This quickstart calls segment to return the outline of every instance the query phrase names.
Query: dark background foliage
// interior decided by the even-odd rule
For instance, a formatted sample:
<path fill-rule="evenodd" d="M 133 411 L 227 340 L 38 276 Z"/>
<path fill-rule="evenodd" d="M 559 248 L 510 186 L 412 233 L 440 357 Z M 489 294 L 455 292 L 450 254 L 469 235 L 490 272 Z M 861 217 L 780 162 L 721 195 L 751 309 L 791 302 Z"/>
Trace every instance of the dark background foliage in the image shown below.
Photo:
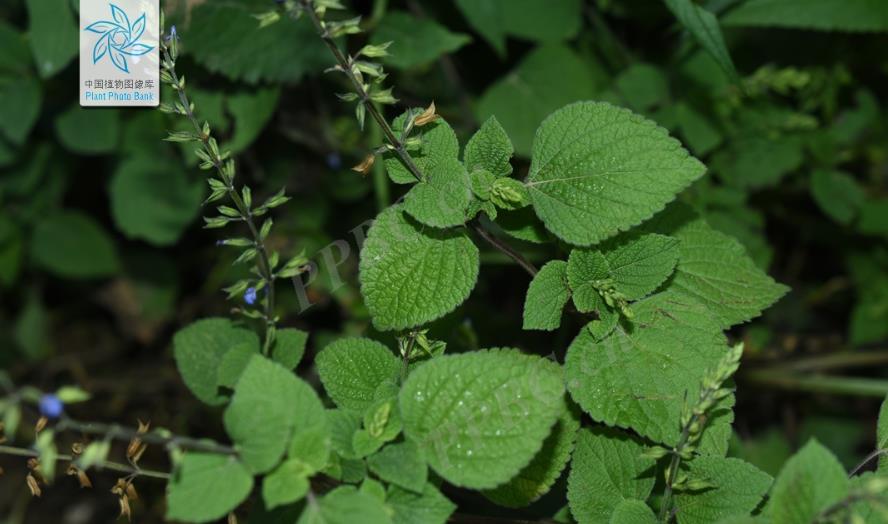
<path fill-rule="evenodd" d="M 885 126 L 888 27 L 832 27 L 800 19 L 750 20 L 737 15 L 741 1 L 703 2 L 722 18 L 727 44 L 742 80 L 733 83 L 658 1 L 617 0 L 502 3 L 505 36 L 472 21 L 462 2 L 420 0 L 354 1 L 350 9 L 364 16 L 369 42 L 395 41 L 388 67 L 399 103 L 388 116 L 433 101 L 463 140 L 491 113 L 499 118 L 517 146 L 516 171 L 523 177 L 534 129 L 548 112 L 577 99 L 607 100 L 647 115 L 677 135 L 710 170 L 684 197 L 717 228 L 740 239 L 759 265 L 794 290 L 761 318 L 733 330 L 731 336 L 748 344 L 738 382 L 735 453 L 773 474 L 798 444 L 815 435 L 851 467 L 872 447 L 878 403 L 888 390 L 888 137 Z M 92 402 L 71 409 L 78 418 L 134 424 L 138 418 L 193 436 L 222 437 L 218 414 L 196 403 L 179 380 L 169 349 L 172 332 L 199 317 L 227 315 L 232 306 L 219 290 L 239 276 L 216 233 L 201 229 L 201 201 L 207 191 L 190 150 L 160 140 L 180 124 L 153 110 L 82 110 L 77 105 L 75 5 L 53 5 L 49 22 L 37 23 L 45 0 L 6 0 L 0 7 L 0 365 L 16 382 L 50 390 L 73 383 L 92 393 Z M 186 74 L 201 119 L 207 119 L 238 155 L 240 177 L 264 198 L 284 185 L 294 200 L 277 211 L 271 244 L 286 254 L 304 249 L 322 268 L 307 289 L 312 306 L 305 311 L 293 289 L 280 289 L 281 324 L 310 330 L 309 357 L 336 335 L 373 332 L 357 284 L 357 248 L 353 231 L 404 190 L 389 183 L 379 163 L 367 177 L 348 170 L 382 139 L 375 129 L 359 130 L 349 107 L 333 95 L 345 90 L 340 78 L 321 74 L 331 61 L 307 26 L 276 24 L 260 32 L 252 15 L 270 7 L 260 0 L 166 2 L 167 17 L 181 29 L 183 56 L 177 68 Z M 496 252 L 484 252 L 481 282 L 467 303 L 431 327 L 433 336 L 448 341 L 448 351 L 513 345 L 542 355 L 562 355 L 569 339 L 520 330 L 521 311 L 529 276 Z M 0 458 L 0 513 L 10 522 L 109 522 L 117 513 L 116 501 L 104 491 L 114 478 L 100 475 L 99 489 L 89 494 L 62 480 L 37 503 L 27 493 L 21 459 Z M 140 512 L 148 523 L 162 514 L 162 487 L 144 483 Z M 483 513 L 490 507 L 473 495 L 448 493 L 454 501 Z M 515 241 L 530 260 L 544 260 L 555 254 Z M 544 498 L 532 511 L 543 517 L 555 509 Z M 162 452 L 149 453 L 144 461 L 164 465 Z M 299 370 L 313 377 L 310 357 Z"/>

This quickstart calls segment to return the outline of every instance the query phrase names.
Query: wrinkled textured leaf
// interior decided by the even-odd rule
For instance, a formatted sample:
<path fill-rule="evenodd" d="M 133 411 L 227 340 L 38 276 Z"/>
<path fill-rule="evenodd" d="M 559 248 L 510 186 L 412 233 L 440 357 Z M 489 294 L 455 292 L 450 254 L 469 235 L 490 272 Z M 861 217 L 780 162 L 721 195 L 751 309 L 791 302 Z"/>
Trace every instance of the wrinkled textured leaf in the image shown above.
<path fill-rule="evenodd" d="M 547 493 L 559 477 L 569 460 L 580 425 L 580 414 L 578 409 L 566 409 L 544 442 L 543 446 L 530 463 L 508 482 L 492 490 L 487 490 L 482 493 L 489 499 L 502 506 L 517 508 L 527 506 Z"/>
<path fill-rule="evenodd" d="M 739 459 L 701 456 L 689 462 L 688 476 L 692 479 L 705 479 L 717 487 L 698 491 L 678 492 L 675 497 L 675 505 L 678 509 L 677 520 L 680 524 L 708 524 L 729 516 L 748 515 L 758 506 L 771 484 L 771 477 L 750 464 Z"/>
<path fill-rule="evenodd" d="M 847 496 L 849 487 L 849 482 L 846 472 L 834 455 L 813 438 L 804 447 L 788 460 L 777 477 L 772 488 L 769 501 L 764 511 L 771 520 L 783 524 L 809 524 L 821 511 Z"/>
<path fill-rule="evenodd" d="M 416 225 L 405 214 L 401 205 L 388 207 L 379 215 L 370 229 L 360 257 L 361 291 L 376 328 L 381 330 L 404 329 L 420 325 L 441 317 L 452 311 L 466 299 L 475 285 L 479 268 L 479 251 L 463 230 L 442 231 Z"/>
<path fill-rule="evenodd" d="M 677 240 L 663 235 L 649 234 L 630 237 L 607 249 L 605 255 L 616 289 L 625 295 L 628 300 L 635 300 L 643 297 L 654 291 L 667 279 L 674 269 L 679 257 L 679 248 Z"/>
<path fill-rule="evenodd" d="M 682 148 L 680 143 L 654 123 L 630 112 L 606 103 L 583 102 L 569 105 L 552 114 L 540 127 L 535 138 L 533 156 L 527 183 L 534 209 L 548 229 L 567 242 L 583 246 L 597 243 L 640 223 L 661 209 L 682 190 L 704 173 L 705 167 Z"/>
<path fill-rule="evenodd" d="M 535 356 L 523 355 L 514 349 L 495 349 L 438 357 L 415 370 L 404 384 L 399 397 L 405 435 L 420 446 L 432 468 L 447 481 L 458 486 L 477 489 L 492 488 L 507 481 L 523 469 L 541 448 L 553 425 L 564 409 L 562 373 L 558 365 Z"/>
<path fill-rule="evenodd" d="M 702 376 L 716 365 L 726 350 L 726 340 L 719 326 L 709 315 L 706 308 L 686 298 L 669 293 L 662 293 L 635 303 L 631 330 L 619 325 L 612 334 L 600 342 L 584 329 L 569 346 L 565 366 L 568 389 L 576 402 L 594 419 L 603 423 L 632 429 L 641 435 L 660 443 L 675 444 L 679 437 L 679 421 L 685 398 L 697 399 Z"/>
<path fill-rule="evenodd" d="M 658 521 L 656 516 L 647 504 L 640 500 L 628 499 L 624 499 L 615 507 L 613 512 L 610 517 L 609 524 L 656 524 Z"/>
<path fill-rule="evenodd" d="M 653 470 L 654 460 L 641 457 L 644 448 L 641 442 L 616 430 L 600 427 L 592 429 L 583 429 L 578 434 L 571 466 L 568 491 L 571 513 L 579 524 L 594 524 L 607 522 L 622 500 L 645 500 L 650 493 L 655 481 Z"/>
<path fill-rule="evenodd" d="M 723 328 L 747 321 L 758 316 L 762 311 L 774 303 L 788 291 L 787 287 L 774 281 L 750 259 L 742 245 L 731 237 L 713 229 L 684 205 L 675 205 L 650 224 L 649 228 L 654 231 L 669 235 L 679 240 L 679 262 L 675 273 L 667 289 L 678 295 L 689 297 L 705 305 L 718 320 Z"/>
<path fill-rule="evenodd" d="M 450 516 L 456 510 L 456 505 L 449 501 L 433 484 L 426 484 L 421 494 L 417 494 L 400 488 L 396 486 L 391 486 L 388 491 L 386 499 L 386 505 L 393 509 L 394 513 L 392 517 L 393 524 L 445 524 Z"/>
<path fill-rule="evenodd" d="M 567 262 L 555 260 L 544 265 L 530 283 L 525 300 L 523 318 L 523 328 L 527 330 L 534 329 L 551 331 L 556 329 L 560 326 L 563 308 L 570 298 L 570 291 L 567 281 Z"/>
<path fill-rule="evenodd" d="M 432 171 L 435 165 L 444 162 L 448 162 L 459 157 L 459 144 L 455 132 L 445 120 L 439 118 L 433 122 L 414 131 L 411 136 L 421 138 L 421 144 L 418 150 L 413 150 L 409 152 L 420 172 L 424 174 Z M 403 164 L 397 154 L 393 152 L 389 152 L 384 155 L 386 169 L 392 181 L 399 184 L 417 183 L 417 179 Z M 414 108 L 402 114 L 393 120 L 392 127 L 396 134 L 400 139 L 409 114 L 419 114 L 424 110 L 420 108 Z"/>
<path fill-rule="evenodd" d="M 505 130 L 495 116 L 490 116 L 466 144 L 464 152 L 464 159 L 465 167 L 470 173 L 480 169 L 485 170 L 496 177 L 509 175 L 512 171 L 510 160 L 514 152 L 512 144 Z"/>
<path fill-rule="evenodd" d="M 421 494 L 425 488 L 427 477 L 427 465 L 420 449 L 415 443 L 408 441 L 389 445 L 367 459 L 368 467 L 376 476 L 382 480 L 410 491 Z"/>
<path fill-rule="evenodd" d="M 322 382 L 327 393 L 339 407 L 362 413 L 376 401 L 375 393 L 380 386 L 387 383 L 395 384 L 401 368 L 401 362 L 385 345 L 369 339 L 361 338 L 344 338 L 329 344 L 316 356 L 316 365 Z"/>
<path fill-rule="evenodd" d="M 426 179 L 417 183 L 406 195 L 404 201 L 404 210 L 421 223 L 434 227 L 440 228 L 456 226 L 462 224 L 466 221 L 466 211 L 472 196 L 469 176 L 462 164 L 455 158 L 450 158 L 430 165 L 424 173 Z"/>

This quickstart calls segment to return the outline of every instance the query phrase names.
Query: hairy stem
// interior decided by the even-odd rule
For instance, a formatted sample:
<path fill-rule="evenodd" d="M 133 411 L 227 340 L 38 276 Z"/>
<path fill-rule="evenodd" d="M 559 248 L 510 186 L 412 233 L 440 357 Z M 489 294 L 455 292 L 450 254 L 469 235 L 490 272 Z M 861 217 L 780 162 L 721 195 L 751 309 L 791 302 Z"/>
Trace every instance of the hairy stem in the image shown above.
<path fill-rule="evenodd" d="M 273 340 L 273 334 L 276 322 L 274 315 L 275 294 L 274 285 L 274 278 L 267 249 L 254 220 L 251 209 L 246 205 L 233 183 L 229 183 L 224 173 L 223 166 L 223 159 L 210 145 L 211 135 L 204 133 L 199 122 L 193 112 L 185 87 L 181 86 L 176 88 L 181 105 L 184 109 L 186 118 L 190 121 L 205 153 L 209 156 L 220 179 L 226 183 L 227 193 L 240 215 L 241 219 L 248 227 L 259 258 L 258 270 L 266 285 L 267 293 L 264 303 L 264 312 L 265 322 L 264 331 L 263 354 L 268 354 Z M 175 61 L 169 53 L 168 49 L 164 46 L 165 59 L 174 65 L 169 70 L 174 85 L 179 86 L 181 81 L 175 70 Z"/>
<path fill-rule="evenodd" d="M 418 182 L 425 180 L 425 176 L 416 164 L 403 143 L 397 136 L 388 122 L 379 110 L 372 102 L 365 88 L 352 70 L 350 59 L 342 52 L 315 11 L 312 0 L 300 0 L 302 10 L 312 22 L 319 36 L 333 55 L 342 71 L 347 77 L 359 99 L 359 103 L 364 105 L 367 112 L 379 127 L 404 166 Z M 535 267 L 516 251 L 489 233 L 477 222 L 473 222 L 472 226 L 484 240 L 496 249 L 502 252 L 512 259 L 528 272 L 532 277 L 537 271 Z"/>
<path fill-rule="evenodd" d="M 170 474 L 164 472 L 144 469 L 130 465 L 108 461 L 101 461 L 95 465 L 95 469 L 105 469 L 126 474 L 131 477 L 144 477 L 165 480 L 170 480 Z M 35 458 L 40 458 L 40 453 L 31 449 L 0 445 L 0 454 L 5 455 Z M 60 454 L 55 459 L 60 462 L 72 463 L 76 461 L 76 458 L 70 455 Z"/>
<path fill-rule="evenodd" d="M 57 431 L 69 431 L 86 435 L 102 436 L 106 438 L 122 441 L 129 441 L 136 438 L 147 444 L 160 445 L 169 448 L 175 447 L 190 450 L 229 455 L 237 455 L 236 450 L 232 447 L 209 440 L 172 435 L 167 436 L 156 432 L 139 433 L 137 429 L 125 427 L 120 425 L 78 421 L 68 418 L 63 418 L 56 426 Z"/>

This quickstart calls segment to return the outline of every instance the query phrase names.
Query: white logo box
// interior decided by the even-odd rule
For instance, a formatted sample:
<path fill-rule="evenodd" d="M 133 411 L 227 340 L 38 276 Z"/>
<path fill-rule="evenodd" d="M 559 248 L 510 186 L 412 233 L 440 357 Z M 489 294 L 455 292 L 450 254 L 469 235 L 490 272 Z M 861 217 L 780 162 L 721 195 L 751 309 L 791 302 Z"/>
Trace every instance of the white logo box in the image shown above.
<path fill-rule="evenodd" d="M 160 57 L 160 21 L 159 0 L 80 0 L 80 106 L 87 107 L 155 107 L 159 105 L 160 91 L 159 73 Z"/>

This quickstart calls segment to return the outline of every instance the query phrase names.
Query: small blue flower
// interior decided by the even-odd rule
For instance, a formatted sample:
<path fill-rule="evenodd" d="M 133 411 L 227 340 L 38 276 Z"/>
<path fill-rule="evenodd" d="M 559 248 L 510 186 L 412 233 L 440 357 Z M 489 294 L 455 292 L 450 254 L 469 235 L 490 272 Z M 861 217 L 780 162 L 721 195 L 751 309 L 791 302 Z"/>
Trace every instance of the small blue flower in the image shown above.
<path fill-rule="evenodd" d="M 342 166 L 342 162 L 341 158 L 339 154 L 335 152 L 331 152 L 326 155 L 326 162 L 329 168 L 333 170 L 339 170 Z"/>
<path fill-rule="evenodd" d="M 244 297 L 244 301 L 249 305 L 254 305 L 257 299 L 257 292 L 255 287 L 249 287 L 245 292 Z"/>
<path fill-rule="evenodd" d="M 44 394 L 39 402 L 39 409 L 41 414 L 49 419 L 58 419 L 62 414 L 64 410 L 64 404 L 59 397 L 53 394 Z"/>

